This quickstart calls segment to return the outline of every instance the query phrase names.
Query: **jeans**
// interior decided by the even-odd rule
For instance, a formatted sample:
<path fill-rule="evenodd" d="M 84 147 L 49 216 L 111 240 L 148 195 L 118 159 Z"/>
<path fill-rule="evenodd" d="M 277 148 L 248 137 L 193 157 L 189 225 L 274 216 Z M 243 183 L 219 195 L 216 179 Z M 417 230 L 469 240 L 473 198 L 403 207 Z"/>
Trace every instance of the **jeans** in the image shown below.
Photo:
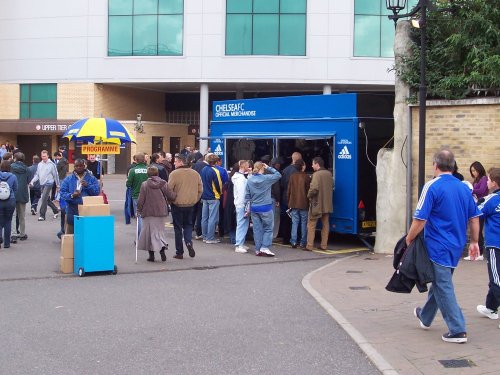
<path fill-rule="evenodd" d="M 307 227 L 308 209 L 292 209 L 291 213 L 292 217 L 291 241 L 291 243 L 296 246 L 298 239 L 298 233 L 297 235 L 299 225 L 300 223 L 301 234 L 300 245 L 305 247 L 307 239 Z"/>
<path fill-rule="evenodd" d="M 31 209 L 34 209 L 35 213 L 37 210 L 37 208 L 39 200 L 41 197 L 41 190 L 37 189 L 30 189 L 30 195 Z"/>
<path fill-rule="evenodd" d="M 50 198 L 50 196 L 52 189 L 53 183 L 50 183 L 43 186 L 41 196 L 41 204 L 39 212 L 39 216 L 43 218 L 45 218 L 47 209 L 47 205 L 51 208 L 54 214 L 57 214 L 59 211 Z"/>
<path fill-rule="evenodd" d="M 137 211 L 138 198 L 132 199 L 133 203 L 134 211 L 136 215 L 138 222 L 137 238 L 136 240 L 138 241 L 141 231 L 142 227 L 142 217 L 138 216 Z M 69 224 L 69 220 L 68 218 L 68 222 Z"/>
<path fill-rule="evenodd" d="M 244 245 L 246 236 L 248 231 L 249 223 L 249 217 L 244 217 L 245 213 L 245 207 L 237 207 L 235 208 L 236 212 L 236 218 L 237 224 L 235 240 L 235 246 L 240 246 Z"/>
<path fill-rule="evenodd" d="M 25 231 L 25 215 L 26 203 L 16 202 L 15 210 L 13 216 L 12 223 L 14 224 L 12 229 L 11 227 L 11 237 L 13 236 L 17 236 L 18 234 L 16 228 L 16 218 L 18 219 L 19 223 L 19 236 L 22 237 L 26 234 Z"/>
<path fill-rule="evenodd" d="M 0 242 L 1 244 L 3 241 L 4 247 L 10 247 L 12 218 L 15 207 L 15 201 L 14 197 L 9 199 L 0 201 Z"/>
<path fill-rule="evenodd" d="M 215 240 L 215 229 L 217 225 L 219 214 L 219 208 L 220 200 L 202 200 L 203 203 L 201 224 L 202 232 L 203 239 L 207 240 Z"/>
<path fill-rule="evenodd" d="M 187 207 L 181 207 L 171 204 L 171 211 L 174 229 L 175 239 L 176 254 L 184 254 L 182 239 L 187 244 L 192 244 L 193 217 L 193 206 Z"/>
<path fill-rule="evenodd" d="M 270 248 L 272 244 L 273 227 L 274 219 L 274 214 L 273 210 L 266 212 L 251 212 L 251 216 L 253 225 L 253 230 L 255 246 L 256 252 L 258 252 L 263 248 Z"/>
<path fill-rule="evenodd" d="M 280 217 L 281 209 L 279 205 L 277 207 L 276 202 L 273 198 L 274 223 L 273 226 L 273 239 L 277 238 L 280 227 Z"/>
<path fill-rule="evenodd" d="M 438 309 L 441 311 L 444 320 L 448 327 L 449 331 L 452 335 L 459 333 L 466 332 L 465 320 L 461 310 L 456 299 L 452 278 L 454 269 L 438 265 L 432 262 L 435 279 L 430 288 L 428 294 L 428 298 L 422 309 L 420 317 L 422 323 L 427 326 L 431 326 Z"/>

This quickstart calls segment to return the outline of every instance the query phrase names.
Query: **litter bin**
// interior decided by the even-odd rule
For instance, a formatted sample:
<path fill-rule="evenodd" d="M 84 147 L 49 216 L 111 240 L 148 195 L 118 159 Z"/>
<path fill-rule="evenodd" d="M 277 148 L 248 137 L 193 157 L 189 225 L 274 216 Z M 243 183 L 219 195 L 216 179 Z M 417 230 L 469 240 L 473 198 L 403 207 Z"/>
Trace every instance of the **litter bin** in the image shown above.
<path fill-rule="evenodd" d="M 104 272 L 108 271 L 117 274 L 117 268 L 114 263 L 114 216 L 74 216 L 74 271 L 77 275 L 82 276 L 89 272 Z"/>

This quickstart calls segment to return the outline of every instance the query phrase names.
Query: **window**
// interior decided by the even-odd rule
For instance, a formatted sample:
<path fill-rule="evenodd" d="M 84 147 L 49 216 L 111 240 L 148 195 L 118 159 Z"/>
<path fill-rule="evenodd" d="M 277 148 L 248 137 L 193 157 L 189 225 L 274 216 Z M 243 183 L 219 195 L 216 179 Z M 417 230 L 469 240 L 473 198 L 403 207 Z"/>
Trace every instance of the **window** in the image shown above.
<path fill-rule="evenodd" d="M 108 56 L 178 56 L 183 54 L 183 18 L 184 4 L 183 0 L 109 0 L 108 7 Z"/>
<path fill-rule="evenodd" d="M 20 119 L 57 119 L 57 84 L 20 84 Z"/>
<path fill-rule="evenodd" d="M 386 8 L 386 0 L 355 0 L 354 21 L 354 56 L 381 57 L 393 57 L 393 47 L 395 30 L 394 29 L 394 21 L 390 20 L 387 16 L 393 13 Z M 399 12 L 402 14 L 407 13 L 417 4 L 418 0 L 408 0 L 406 10 Z"/>
<path fill-rule="evenodd" d="M 306 0 L 226 0 L 226 55 L 277 55 L 304 56 L 306 43 Z"/>

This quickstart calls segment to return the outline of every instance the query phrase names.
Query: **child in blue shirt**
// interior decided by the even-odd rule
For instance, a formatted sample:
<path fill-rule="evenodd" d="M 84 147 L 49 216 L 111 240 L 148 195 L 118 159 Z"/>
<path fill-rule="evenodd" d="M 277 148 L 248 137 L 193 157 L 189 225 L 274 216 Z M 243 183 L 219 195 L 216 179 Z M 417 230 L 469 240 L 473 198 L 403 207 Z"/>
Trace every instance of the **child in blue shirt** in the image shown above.
<path fill-rule="evenodd" d="M 500 279 L 499 275 L 500 261 L 500 168 L 494 168 L 489 171 L 487 185 L 491 194 L 485 197 L 483 202 L 480 203 L 479 207 L 485 221 L 485 255 L 488 261 L 489 289 L 486 298 L 486 305 L 477 305 L 477 311 L 481 314 L 491 319 L 498 319 L 498 308 L 500 305 Z M 473 259 L 479 254 L 471 254 Z"/>

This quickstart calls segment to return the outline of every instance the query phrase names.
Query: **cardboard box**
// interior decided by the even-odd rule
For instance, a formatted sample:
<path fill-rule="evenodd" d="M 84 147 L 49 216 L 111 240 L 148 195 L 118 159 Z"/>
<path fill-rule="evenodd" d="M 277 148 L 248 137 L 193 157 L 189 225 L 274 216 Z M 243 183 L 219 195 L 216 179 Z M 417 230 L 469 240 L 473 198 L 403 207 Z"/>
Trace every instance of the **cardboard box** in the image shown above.
<path fill-rule="evenodd" d="M 61 247 L 61 257 L 68 259 L 73 259 L 74 257 L 74 235 L 72 234 L 66 234 L 62 236 Z"/>
<path fill-rule="evenodd" d="M 84 205 L 103 204 L 104 204 L 103 196 L 84 196 L 83 198 L 82 196 L 83 204 Z"/>
<path fill-rule="evenodd" d="M 110 205 L 106 204 L 94 204 L 90 205 L 79 205 L 78 208 L 78 212 L 79 216 L 110 216 Z"/>
<path fill-rule="evenodd" d="M 66 274 L 73 273 L 74 269 L 74 259 L 68 258 L 63 258 L 61 255 L 60 260 L 60 270 L 61 272 Z"/>

